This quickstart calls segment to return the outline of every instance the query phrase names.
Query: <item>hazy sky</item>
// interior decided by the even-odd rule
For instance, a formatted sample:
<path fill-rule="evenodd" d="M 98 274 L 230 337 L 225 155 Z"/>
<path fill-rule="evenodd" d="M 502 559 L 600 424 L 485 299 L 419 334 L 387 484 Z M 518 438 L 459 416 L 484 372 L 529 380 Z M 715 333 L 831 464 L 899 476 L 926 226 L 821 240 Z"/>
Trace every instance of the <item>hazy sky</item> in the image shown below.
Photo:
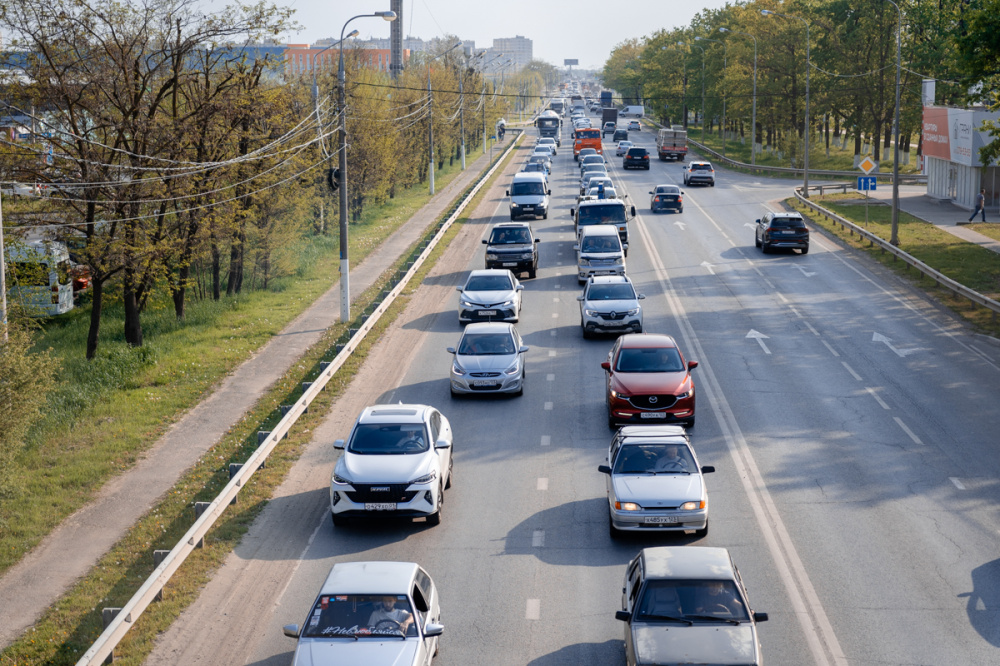
<path fill-rule="evenodd" d="M 532 39 L 535 57 L 560 66 L 564 59 L 577 58 L 583 68 L 601 68 L 615 45 L 629 38 L 646 36 L 660 29 L 688 25 L 693 16 L 704 9 L 723 7 L 727 0 L 541 0 L 403 0 L 404 35 L 428 39 L 448 34 L 475 41 L 478 48 L 491 46 L 494 38 L 520 35 Z M 286 4 L 296 10 L 294 19 L 305 28 L 301 32 L 285 35 L 291 43 L 313 43 L 320 39 L 339 36 L 344 23 L 352 16 L 390 9 L 390 0 L 270 0 L 278 4 Z M 360 38 L 389 36 L 390 24 L 376 17 L 355 20 L 347 30 L 358 29 Z"/>

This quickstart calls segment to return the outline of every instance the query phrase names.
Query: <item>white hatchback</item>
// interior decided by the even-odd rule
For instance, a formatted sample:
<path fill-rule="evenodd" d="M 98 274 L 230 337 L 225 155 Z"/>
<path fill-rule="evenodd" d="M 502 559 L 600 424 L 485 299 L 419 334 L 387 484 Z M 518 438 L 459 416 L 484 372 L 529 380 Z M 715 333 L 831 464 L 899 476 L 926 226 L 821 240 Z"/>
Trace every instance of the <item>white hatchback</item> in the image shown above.
<path fill-rule="evenodd" d="M 618 142 L 616 150 L 616 156 L 622 156 L 633 146 L 633 142 L 625 140 Z"/>

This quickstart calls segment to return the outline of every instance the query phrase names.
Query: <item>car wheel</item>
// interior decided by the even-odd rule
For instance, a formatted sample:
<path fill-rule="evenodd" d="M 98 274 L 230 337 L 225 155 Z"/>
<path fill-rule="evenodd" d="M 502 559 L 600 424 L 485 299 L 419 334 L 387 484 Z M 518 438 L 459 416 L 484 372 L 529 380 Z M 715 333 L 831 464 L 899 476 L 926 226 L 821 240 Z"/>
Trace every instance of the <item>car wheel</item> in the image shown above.
<path fill-rule="evenodd" d="M 682 207 L 677 210 L 678 213 L 683 213 L 683 207 Z"/>
<path fill-rule="evenodd" d="M 452 487 L 453 473 L 453 459 L 449 460 L 448 476 L 445 487 L 445 489 L 449 489 Z"/>
<path fill-rule="evenodd" d="M 536 278 L 536 268 L 532 267 L 534 268 L 529 269 L 528 274 L 529 279 L 533 279 Z"/>
<path fill-rule="evenodd" d="M 761 246 L 761 242 L 758 236 L 755 233 L 755 247 L 760 248 Z"/>
<path fill-rule="evenodd" d="M 767 254 L 771 252 L 771 249 L 770 244 L 765 241 L 761 241 L 761 245 L 760 245 L 762 252 L 762 253 Z"/>
<path fill-rule="evenodd" d="M 516 215 L 512 213 L 511 213 L 510 217 L 511 221 L 515 221 L 516 219 Z"/>
<path fill-rule="evenodd" d="M 809 250 L 808 246 L 805 247 L 801 249 L 801 254 L 805 255 L 806 254 L 807 254 Z"/>
<path fill-rule="evenodd" d="M 614 430 L 615 430 L 617 426 L 616 422 L 609 411 L 608 418 L 608 425 L 609 429 Z"/>
<path fill-rule="evenodd" d="M 524 370 L 522 368 L 522 373 L 521 380 L 519 388 L 513 395 L 518 397 L 523 396 L 524 389 L 524 385 L 526 377 Z"/>
<path fill-rule="evenodd" d="M 645 170 L 649 170 L 650 168 L 650 167 L 647 163 L 645 166 Z"/>
<path fill-rule="evenodd" d="M 582 325 L 581 324 L 582 336 L 585 339 L 589 339 L 593 336 L 592 335 L 588 330 L 587 328 Z"/>
<path fill-rule="evenodd" d="M 436 526 L 440 524 L 442 517 L 444 498 L 444 492 L 443 488 L 439 487 L 439 496 L 437 509 L 434 513 L 427 516 L 427 523 L 432 526 Z"/>
<path fill-rule="evenodd" d="M 544 214 L 543 212 L 542 219 L 544 219 L 542 220 L 547 219 L 548 215 L 547 214 L 547 210 Z"/>
<path fill-rule="evenodd" d="M 695 425 L 695 418 L 693 415 L 692 417 L 684 422 L 684 427 L 688 429 L 693 429 Z"/>
<path fill-rule="evenodd" d="M 704 528 L 695 531 L 695 535 L 700 538 L 707 537 L 709 530 L 709 523 L 706 519 L 706 523 Z"/>
<path fill-rule="evenodd" d="M 715 182 L 713 181 L 710 183 L 711 187 L 715 187 Z"/>
<path fill-rule="evenodd" d="M 612 539 L 616 539 L 620 536 L 620 532 L 615 528 L 611 519 L 610 512 L 609 515 L 609 537 Z"/>
<path fill-rule="evenodd" d="M 349 525 L 349 520 L 346 516 L 341 516 L 331 511 L 332 522 L 335 527 L 344 527 Z"/>

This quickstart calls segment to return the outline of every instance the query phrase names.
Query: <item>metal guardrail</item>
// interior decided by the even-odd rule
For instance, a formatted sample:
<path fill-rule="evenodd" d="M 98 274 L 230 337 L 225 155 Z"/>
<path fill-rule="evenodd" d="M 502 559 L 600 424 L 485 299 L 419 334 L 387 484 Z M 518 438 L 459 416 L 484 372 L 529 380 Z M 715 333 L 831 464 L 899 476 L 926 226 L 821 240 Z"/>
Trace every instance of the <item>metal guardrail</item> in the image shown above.
<path fill-rule="evenodd" d="M 77 666 L 95 666 L 111 660 L 115 648 L 149 605 L 160 596 L 162 589 L 191 553 L 200 546 L 207 533 L 229 505 L 234 502 L 240 489 L 264 464 L 268 456 L 343 365 L 420 269 L 444 235 L 468 204 L 500 166 L 507 153 L 514 149 L 523 134 L 519 129 L 510 129 L 518 133 L 489 169 L 454 208 L 448 218 L 439 225 L 437 232 L 392 289 L 363 321 L 358 329 L 351 329 L 351 336 L 331 362 L 325 364 L 315 381 L 304 383 L 303 395 L 292 405 L 271 432 L 259 431 L 259 446 L 233 474 L 229 482 L 212 502 L 195 506 L 202 511 L 184 536 L 164 557 L 139 589 L 121 609 L 103 609 L 105 616 L 114 615 L 95 642 L 77 662 Z"/>
<path fill-rule="evenodd" d="M 969 300 L 972 304 L 981 306 L 992 311 L 994 319 L 1000 311 L 1000 302 L 989 298 L 951 279 L 888 242 L 807 198 L 802 195 L 801 187 L 796 187 L 795 196 L 801 204 L 832 221 L 852 233 L 857 233 L 859 237 L 866 239 L 873 246 L 878 246 L 883 252 L 887 252 L 931 278 L 938 285 L 951 291 L 956 295 Z"/>
<path fill-rule="evenodd" d="M 783 174 L 803 176 L 803 168 L 769 166 L 749 164 L 730 159 L 694 140 L 689 137 L 688 142 L 696 147 L 701 152 L 711 155 L 713 160 L 731 167 L 746 170 L 751 172 Z M 856 179 L 861 174 L 855 171 L 821 170 L 809 169 L 810 176 Z M 900 174 L 900 184 L 907 183 L 927 183 L 927 176 L 920 174 Z M 892 172 L 874 172 L 867 175 L 891 182 L 892 178 Z"/>

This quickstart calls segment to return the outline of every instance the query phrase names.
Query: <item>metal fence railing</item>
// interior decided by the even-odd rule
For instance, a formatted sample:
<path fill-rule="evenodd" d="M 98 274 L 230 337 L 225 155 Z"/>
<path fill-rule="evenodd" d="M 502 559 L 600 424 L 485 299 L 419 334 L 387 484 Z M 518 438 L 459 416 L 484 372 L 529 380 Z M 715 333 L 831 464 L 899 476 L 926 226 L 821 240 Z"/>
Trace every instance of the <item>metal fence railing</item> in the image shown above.
<path fill-rule="evenodd" d="M 272 431 L 259 433 L 259 446 L 242 465 L 232 465 L 230 481 L 213 501 L 196 506 L 197 519 L 178 543 L 169 552 L 157 551 L 162 557 L 155 569 L 124 606 L 119 609 L 102 609 L 106 625 L 104 631 L 78 661 L 76 666 L 95 666 L 111 659 L 114 649 L 149 605 L 160 596 L 162 589 L 191 553 L 197 548 L 218 519 L 237 496 L 239 491 L 262 465 L 273 450 L 343 365 L 420 269 L 449 228 L 492 175 L 500 168 L 504 156 L 515 147 L 523 134 L 517 129 L 510 129 L 517 134 L 489 170 L 485 172 L 438 226 L 435 235 L 423 246 L 422 250 L 370 314 L 364 315 L 358 328 L 349 330 L 350 335 L 331 362 L 322 364 L 320 374 L 313 382 L 304 384 L 303 395 L 287 411 Z"/>

